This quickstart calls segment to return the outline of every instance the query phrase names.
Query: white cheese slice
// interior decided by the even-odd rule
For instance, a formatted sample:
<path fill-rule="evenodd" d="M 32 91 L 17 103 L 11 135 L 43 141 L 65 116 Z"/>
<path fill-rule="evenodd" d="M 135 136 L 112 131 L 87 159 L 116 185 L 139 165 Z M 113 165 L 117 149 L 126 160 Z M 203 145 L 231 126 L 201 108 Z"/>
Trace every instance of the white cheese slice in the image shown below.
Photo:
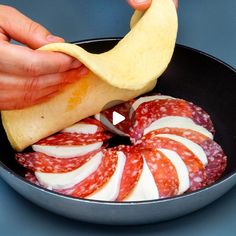
<path fill-rule="evenodd" d="M 170 96 L 158 95 L 154 95 L 152 96 L 148 96 L 142 97 L 138 99 L 133 103 L 132 108 L 133 109 L 130 109 L 129 117 L 131 118 L 133 113 L 134 112 L 135 112 L 138 107 L 142 104 L 146 102 L 148 102 L 157 100 L 172 99 L 176 99 Z"/>
<path fill-rule="evenodd" d="M 127 134 L 126 134 L 120 130 L 115 127 L 105 116 L 99 113 L 100 114 L 96 114 L 95 117 L 98 120 L 112 132 L 121 136 L 127 136 Z"/>
<path fill-rule="evenodd" d="M 98 149 L 103 145 L 103 142 L 99 142 L 95 143 L 86 145 L 78 146 L 58 146 L 40 145 L 32 145 L 32 149 L 36 152 L 40 152 L 52 157 L 59 158 L 70 158 L 77 157 L 81 156 Z"/>
<path fill-rule="evenodd" d="M 154 130 L 160 129 L 163 128 L 178 128 L 189 129 L 200 133 L 211 139 L 213 139 L 213 135 L 208 130 L 201 126 L 194 123 L 190 118 L 175 116 L 168 116 L 159 119 L 155 121 L 148 127 L 144 129 L 144 135 Z"/>
<path fill-rule="evenodd" d="M 126 160 L 126 157 L 124 153 L 122 152 L 117 152 L 118 156 L 118 161 L 116 169 L 113 175 L 106 185 L 100 189 L 96 192 L 87 197 L 89 199 L 98 200 L 111 201 L 115 201 L 118 196 L 120 188 L 120 185 L 123 173 Z"/>
<path fill-rule="evenodd" d="M 164 149 L 157 149 L 160 151 L 171 161 L 175 168 L 178 176 L 179 181 L 179 185 L 178 194 L 181 194 L 185 192 L 189 189 L 190 185 L 189 174 L 188 170 L 185 164 L 179 155 L 175 152 L 170 150 Z"/>
<path fill-rule="evenodd" d="M 159 137 L 161 137 L 168 138 L 172 140 L 176 141 L 182 144 L 190 150 L 202 163 L 205 167 L 208 163 L 208 160 L 206 154 L 200 145 L 199 145 L 188 139 L 184 138 L 180 136 L 169 134 L 160 134 L 156 136 Z"/>
<path fill-rule="evenodd" d="M 100 152 L 95 155 L 87 162 L 83 165 L 75 170 L 65 173 L 47 173 L 35 172 L 35 175 L 40 184 L 45 187 L 49 189 L 63 189 L 72 187 L 82 181 L 94 172 L 96 171 L 100 164 L 102 160 L 103 154 L 104 153 Z"/>
<path fill-rule="evenodd" d="M 95 134 L 97 132 L 98 126 L 93 124 L 91 124 L 81 123 L 83 122 L 75 124 L 74 125 L 67 128 L 61 131 L 64 132 L 70 133 L 87 134 Z"/>
<path fill-rule="evenodd" d="M 139 179 L 135 187 L 131 193 L 123 200 L 126 201 L 142 201 L 146 200 L 159 199 L 159 192 L 153 176 L 145 160 L 144 158 L 144 160 L 143 169 Z"/>

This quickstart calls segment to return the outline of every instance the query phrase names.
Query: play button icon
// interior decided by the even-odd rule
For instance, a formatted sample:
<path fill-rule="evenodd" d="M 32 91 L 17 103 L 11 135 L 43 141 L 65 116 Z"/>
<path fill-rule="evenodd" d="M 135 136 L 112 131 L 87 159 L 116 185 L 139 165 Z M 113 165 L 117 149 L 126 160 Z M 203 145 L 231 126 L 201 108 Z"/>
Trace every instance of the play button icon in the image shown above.
<path fill-rule="evenodd" d="M 121 136 L 126 136 L 125 132 L 124 134 L 125 129 L 129 129 L 135 121 L 135 113 L 133 109 L 132 105 L 133 104 L 128 102 L 119 100 L 112 100 L 104 106 L 101 113 L 95 115 L 95 118 L 101 122 L 106 128 L 112 132 L 120 135 Z M 129 113 L 133 114 L 131 118 L 129 115 Z"/>
<path fill-rule="evenodd" d="M 115 111 L 113 111 L 112 116 L 112 121 L 113 125 L 116 125 L 120 123 L 125 120 L 125 117 L 117 112 Z"/>

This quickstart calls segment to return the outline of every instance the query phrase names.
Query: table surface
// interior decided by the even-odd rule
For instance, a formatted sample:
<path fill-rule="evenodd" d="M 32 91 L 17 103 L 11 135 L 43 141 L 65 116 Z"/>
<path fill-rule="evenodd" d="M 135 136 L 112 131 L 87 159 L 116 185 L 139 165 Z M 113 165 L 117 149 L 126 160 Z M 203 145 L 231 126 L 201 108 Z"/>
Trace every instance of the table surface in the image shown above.
<path fill-rule="evenodd" d="M 236 229 L 235 225 L 236 219 L 236 187 L 221 198 L 207 207 L 189 215 L 170 221 L 157 224 L 142 226 L 123 227 L 94 225 L 75 221 L 56 215 L 38 207 L 26 200 L 18 194 L 0 179 L 0 235 L 5 235 L 9 236 L 14 235 L 27 236 L 66 235 L 70 236 L 75 235 L 150 235 L 179 235 L 183 236 L 188 235 L 194 236 L 195 235 L 225 235 L 230 236 L 236 235 Z M 131 14 L 131 9 L 125 4 L 125 0 L 91 0 L 87 1 L 77 0 L 45 0 L 37 1 L 19 0 L 15 1 L 7 0 L 2 0 L 1 3 L 10 5 L 16 7 L 27 15 L 45 26 L 52 32 L 63 37 L 68 41 L 73 41 L 91 38 L 123 36 L 128 30 L 128 21 Z M 225 1 L 217 0 L 200 0 L 196 1 L 180 0 L 179 17 L 179 33 L 177 42 L 186 45 L 196 48 L 209 53 L 223 60 L 232 66 L 236 68 L 236 52 L 235 47 L 236 37 L 236 33 L 235 29 L 236 25 L 236 0 L 230 0 Z"/>

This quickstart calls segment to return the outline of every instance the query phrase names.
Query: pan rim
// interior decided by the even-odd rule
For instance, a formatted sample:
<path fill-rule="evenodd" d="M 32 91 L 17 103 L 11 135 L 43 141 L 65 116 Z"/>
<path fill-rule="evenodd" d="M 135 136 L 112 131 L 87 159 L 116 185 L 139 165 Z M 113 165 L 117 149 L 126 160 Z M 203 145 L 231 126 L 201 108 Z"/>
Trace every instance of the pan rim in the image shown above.
<path fill-rule="evenodd" d="M 86 203 L 97 204 L 117 206 L 131 206 L 138 205 L 155 204 L 159 204 L 185 198 L 207 191 L 222 184 L 228 180 L 232 178 L 236 177 L 236 170 L 232 171 L 219 179 L 214 183 L 208 186 L 196 191 L 189 193 L 185 193 L 177 196 L 160 199 L 156 199 L 141 201 L 132 201 L 122 202 L 108 201 L 94 200 L 74 197 L 65 195 L 45 188 L 32 183 L 26 180 L 26 179 L 15 172 L 8 167 L 0 160 L 0 168 L 7 172 L 7 174 L 11 175 L 15 178 L 23 182 L 27 185 L 36 189 L 47 193 L 54 196 L 74 201 L 75 202 Z M 176 44 L 177 47 L 186 49 L 197 53 L 207 57 L 225 66 L 233 72 L 236 73 L 236 69 L 230 65 L 218 58 L 200 50 L 187 46 L 180 44 Z M 86 39 L 77 41 L 70 42 L 76 44 L 84 44 L 100 42 L 113 41 L 118 41 L 122 39 L 122 37 L 107 37 L 103 38 Z"/>
<path fill-rule="evenodd" d="M 194 195 L 198 195 L 204 192 L 211 190 L 212 188 L 216 188 L 218 185 L 222 185 L 225 182 L 233 178 L 236 178 L 236 171 L 232 172 L 234 173 L 229 173 L 212 184 L 208 186 L 198 190 L 188 193 L 186 193 L 172 197 L 165 198 L 161 199 L 156 199 L 140 201 L 127 201 L 123 202 L 119 201 L 112 201 L 96 200 L 80 198 L 66 195 L 59 193 L 37 185 L 30 182 L 23 177 L 13 171 L 3 163 L 0 160 L 0 169 L 3 169 L 7 174 L 12 176 L 16 179 L 19 180 L 29 186 L 46 193 L 54 196 L 57 197 L 63 198 L 74 202 L 87 203 L 102 205 L 123 206 L 145 205 L 150 204 L 160 204 L 173 201 L 175 200 L 179 200 L 185 198 L 191 197 Z M 1 171 L 0 174 L 1 176 Z"/>

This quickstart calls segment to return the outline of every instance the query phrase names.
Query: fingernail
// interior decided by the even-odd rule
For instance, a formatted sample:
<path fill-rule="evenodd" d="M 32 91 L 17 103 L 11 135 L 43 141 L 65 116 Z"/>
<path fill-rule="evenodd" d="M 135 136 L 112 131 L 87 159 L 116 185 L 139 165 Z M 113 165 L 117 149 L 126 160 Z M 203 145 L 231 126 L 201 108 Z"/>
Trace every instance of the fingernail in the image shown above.
<path fill-rule="evenodd" d="M 71 69 L 74 69 L 79 68 L 82 64 L 80 61 L 76 60 L 74 60 L 71 65 Z"/>
<path fill-rule="evenodd" d="M 54 43 L 53 42 L 55 43 L 56 42 L 64 42 L 64 39 L 60 37 L 52 35 L 48 35 L 47 37 L 47 41 L 50 42 Z"/>
<path fill-rule="evenodd" d="M 135 0 L 133 1 L 137 4 L 141 4 L 146 3 L 149 1 L 147 0 Z"/>

